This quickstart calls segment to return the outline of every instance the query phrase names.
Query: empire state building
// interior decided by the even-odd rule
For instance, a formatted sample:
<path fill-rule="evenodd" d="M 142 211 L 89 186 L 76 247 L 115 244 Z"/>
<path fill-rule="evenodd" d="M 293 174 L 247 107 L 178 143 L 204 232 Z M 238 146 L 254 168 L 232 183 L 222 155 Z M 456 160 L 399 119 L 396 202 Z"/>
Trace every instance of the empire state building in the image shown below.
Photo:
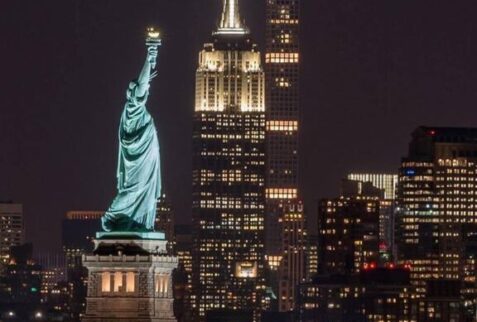
<path fill-rule="evenodd" d="M 266 129 L 265 112 L 265 82 L 260 53 L 250 38 L 249 31 L 240 18 L 238 0 L 224 0 L 221 20 L 211 39 L 200 52 L 196 77 L 196 88 L 193 137 L 193 214 L 194 236 L 193 263 L 193 305 L 197 321 L 202 321 L 209 313 L 227 310 L 238 311 L 250 310 L 256 313 L 260 307 L 260 295 L 264 289 L 264 222 L 265 200 L 265 133 Z"/>

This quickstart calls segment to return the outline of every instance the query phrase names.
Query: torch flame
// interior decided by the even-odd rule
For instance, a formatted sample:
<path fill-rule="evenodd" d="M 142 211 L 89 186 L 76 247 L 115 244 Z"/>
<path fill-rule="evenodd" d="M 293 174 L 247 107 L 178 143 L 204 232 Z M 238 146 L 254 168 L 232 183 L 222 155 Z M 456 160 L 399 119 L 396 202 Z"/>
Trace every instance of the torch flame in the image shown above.
<path fill-rule="evenodd" d="M 160 32 L 156 30 L 152 27 L 151 27 L 147 29 L 147 36 L 150 38 L 159 38 L 160 36 Z"/>

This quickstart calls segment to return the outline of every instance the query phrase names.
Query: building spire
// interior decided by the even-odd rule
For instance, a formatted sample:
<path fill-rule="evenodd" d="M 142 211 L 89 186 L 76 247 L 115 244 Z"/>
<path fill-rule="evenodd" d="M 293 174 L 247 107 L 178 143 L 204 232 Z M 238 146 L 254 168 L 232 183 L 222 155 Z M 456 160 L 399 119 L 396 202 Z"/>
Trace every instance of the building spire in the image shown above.
<path fill-rule="evenodd" d="M 241 20 L 239 10 L 239 0 L 223 0 L 223 10 L 221 20 L 217 32 L 214 34 L 244 34 L 248 33 L 248 29 L 244 26 Z"/>

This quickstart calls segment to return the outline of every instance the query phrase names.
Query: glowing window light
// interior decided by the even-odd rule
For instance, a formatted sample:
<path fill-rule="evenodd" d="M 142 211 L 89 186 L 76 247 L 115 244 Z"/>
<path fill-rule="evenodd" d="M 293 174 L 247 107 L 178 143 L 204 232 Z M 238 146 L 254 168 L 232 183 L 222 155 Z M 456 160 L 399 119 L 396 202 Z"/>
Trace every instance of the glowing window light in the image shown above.
<path fill-rule="evenodd" d="M 297 19 L 271 19 L 269 22 L 272 24 L 293 24 L 291 25 L 299 24 L 299 20 Z"/>
<path fill-rule="evenodd" d="M 236 264 L 235 276 L 239 278 L 256 278 L 258 269 L 257 268 L 257 263 L 251 262 L 241 262 Z"/>
<path fill-rule="evenodd" d="M 268 121 L 267 124 L 267 129 L 268 131 L 285 132 L 293 132 L 298 131 L 298 121 L 278 120 L 274 121 Z"/>
<path fill-rule="evenodd" d="M 160 295 L 161 296 L 165 296 L 168 294 L 169 282 L 168 276 L 159 274 L 156 275 L 155 283 L 155 287 L 156 293 Z"/>
<path fill-rule="evenodd" d="M 266 190 L 266 197 L 269 199 L 296 199 L 298 196 L 297 189 L 291 188 L 270 188 Z"/>
<path fill-rule="evenodd" d="M 275 81 L 276 86 L 284 88 L 288 88 L 292 86 L 291 85 L 289 81 L 282 77 L 280 78 L 276 78 Z"/>
<path fill-rule="evenodd" d="M 126 275 L 126 292 L 130 293 L 135 292 L 135 273 L 133 272 L 128 272 Z"/>
<path fill-rule="evenodd" d="M 267 64 L 268 63 L 299 63 L 299 53 L 267 53 L 265 59 Z"/>
<path fill-rule="evenodd" d="M 105 272 L 101 274 L 102 292 L 111 292 L 111 275 L 109 272 Z"/>
<path fill-rule="evenodd" d="M 121 272 L 117 272 L 115 273 L 114 274 L 114 292 L 122 292 L 123 290 L 123 275 Z"/>

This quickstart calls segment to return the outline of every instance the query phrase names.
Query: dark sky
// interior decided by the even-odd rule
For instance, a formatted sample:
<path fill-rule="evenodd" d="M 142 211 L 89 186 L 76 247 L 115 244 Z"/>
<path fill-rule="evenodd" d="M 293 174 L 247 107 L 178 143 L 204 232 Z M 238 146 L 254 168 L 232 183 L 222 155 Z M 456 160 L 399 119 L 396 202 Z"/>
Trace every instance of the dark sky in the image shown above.
<path fill-rule="evenodd" d="M 59 250 L 61 220 L 68 209 L 99 210 L 107 208 L 115 193 L 117 145 L 117 129 L 128 81 L 137 76 L 144 58 L 143 29 L 153 23 L 164 31 L 164 43 L 159 60 L 159 78 L 154 82 L 148 106 L 155 118 L 161 140 L 165 188 L 173 202 L 181 222 L 189 222 L 191 198 L 191 119 L 193 108 L 194 76 L 198 52 L 215 26 L 219 12 L 220 0 L 0 0 L 0 200 L 12 199 L 24 204 L 28 237 L 42 250 Z M 468 1 L 372 0 L 304 0 L 303 29 L 303 60 L 301 158 L 301 182 L 309 212 L 310 224 L 314 225 L 316 198 L 337 195 L 339 179 L 350 170 L 395 171 L 406 150 L 410 132 L 419 125 L 476 126 L 477 80 L 477 37 L 476 3 Z M 242 0 L 242 13 L 259 43 L 263 43 L 264 0 Z"/>

